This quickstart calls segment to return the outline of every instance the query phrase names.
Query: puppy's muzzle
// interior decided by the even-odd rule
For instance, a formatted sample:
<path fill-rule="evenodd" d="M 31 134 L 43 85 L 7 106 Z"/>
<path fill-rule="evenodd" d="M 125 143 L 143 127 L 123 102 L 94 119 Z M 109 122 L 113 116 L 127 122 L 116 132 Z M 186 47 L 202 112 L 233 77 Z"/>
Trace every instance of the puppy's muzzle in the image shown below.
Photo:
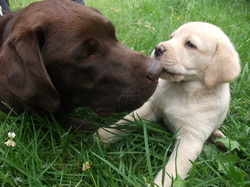
<path fill-rule="evenodd" d="M 155 52 L 154 53 L 155 57 L 161 56 L 163 53 L 167 51 L 165 47 L 162 45 L 157 45 L 155 48 Z"/>

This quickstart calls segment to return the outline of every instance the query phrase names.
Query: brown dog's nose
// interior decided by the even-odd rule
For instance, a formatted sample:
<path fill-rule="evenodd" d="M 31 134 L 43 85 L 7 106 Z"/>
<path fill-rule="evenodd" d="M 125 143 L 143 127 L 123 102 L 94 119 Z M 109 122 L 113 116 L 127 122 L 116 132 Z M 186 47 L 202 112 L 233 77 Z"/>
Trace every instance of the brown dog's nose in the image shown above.
<path fill-rule="evenodd" d="M 151 63 L 151 64 L 148 68 L 146 74 L 146 78 L 150 80 L 151 81 L 156 81 L 159 77 L 162 71 L 162 63 L 161 65 L 160 61 L 151 59 L 149 63 Z"/>
<path fill-rule="evenodd" d="M 165 51 L 166 53 L 166 48 L 162 45 L 157 45 L 155 48 L 155 52 L 154 53 L 156 57 L 162 55 Z"/>

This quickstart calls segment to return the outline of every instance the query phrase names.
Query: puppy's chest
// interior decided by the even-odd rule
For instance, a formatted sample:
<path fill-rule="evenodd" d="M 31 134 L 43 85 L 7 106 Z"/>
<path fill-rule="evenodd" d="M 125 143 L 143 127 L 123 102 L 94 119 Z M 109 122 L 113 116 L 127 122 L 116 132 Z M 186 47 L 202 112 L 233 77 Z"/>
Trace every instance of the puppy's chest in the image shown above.
<path fill-rule="evenodd" d="M 182 93 L 174 92 L 176 93 L 168 93 L 165 98 L 163 95 L 162 95 L 157 98 L 157 106 L 159 106 L 164 115 L 170 115 L 172 114 L 177 115 L 181 115 L 182 111 L 186 110 L 185 111 L 186 114 L 188 111 L 188 109 L 193 108 L 196 102 L 192 102 L 190 98 Z M 193 103 L 193 105 L 190 104 Z"/>
<path fill-rule="evenodd" d="M 185 90 L 181 87 L 175 86 L 170 85 L 172 84 L 165 84 L 158 89 L 155 95 L 155 106 L 157 106 L 158 110 L 162 112 L 163 117 L 171 118 L 184 118 L 182 119 L 188 118 L 193 115 L 199 113 L 205 113 L 218 108 L 221 103 L 221 99 L 218 95 L 214 94 L 210 94 L 198 91 L 192 91 L 192 92 Z"/>

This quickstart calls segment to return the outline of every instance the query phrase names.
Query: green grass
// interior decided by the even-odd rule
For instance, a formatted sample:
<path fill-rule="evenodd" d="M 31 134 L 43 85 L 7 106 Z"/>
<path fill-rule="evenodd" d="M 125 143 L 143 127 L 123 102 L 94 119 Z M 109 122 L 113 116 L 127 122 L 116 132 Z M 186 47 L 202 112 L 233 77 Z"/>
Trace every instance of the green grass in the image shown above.
<path fill-rule="evenodd" d="M 161 125 L 149 122 L 138 121 L 131 126 L 136 129 L 134 133 L 130 133 L 118 143 L 108 145 L 104 147 L 97 142 L 94 142 L 92 136 L 84 132 L 70 133 L 62 128 L 52 117 L 45 118 L 24 113 L 16 118 L 8 114 L 0 113 L 1 124 L 0 129 L 0 186 L 69 186 L 104 187 L 141 187 L 153 180 L 157 173 L 167 161 L 167 156 L 172 149 L 173 135 L 167 133 Z M 249 0 L 168 0 L 131 0 L 127 1 L 121 0 L 86 0 L 86 4 L 97 8 L 114 23 L 119 40 L 131 48 L 149 56 L 156 44 L 167 39 L 171 32 L 184 23 L 191 21 L 203 21 L 210 22 L 222 28 L 231 39 L 240 55 L 242 69 L 240 77 L 231 84 L 232 100 L 229 113 L 221 128 L 227 136 L 226 143 L 226 149 L 221 149 L 210 143 L 206 143 L 202 153 L 193 164 L 193 168 L 185 181 L 178 180 L 175 185 L 191 187 L 239 187 L 250 186 L 250 92 L 250 73 L 249 69 L 250 57 L 250 5 Z M 118 114 L 108 118 L 101 118 L 84 107 L 76 111 L 74 115 L 92 120 L 99 121 L 109 124 L 118 120 L 122 115 Z M 9 148 L 4 145 L 9 131 L 14 131 L 17 135 L 15 139 L 17 146 Z M 33 0 L 22 1 L 12 0 L 11 5 L 13 10 L 24 7 Z M 82 164 L 88 161 L 92 164 L 89 170 L 82 171 Z"/>

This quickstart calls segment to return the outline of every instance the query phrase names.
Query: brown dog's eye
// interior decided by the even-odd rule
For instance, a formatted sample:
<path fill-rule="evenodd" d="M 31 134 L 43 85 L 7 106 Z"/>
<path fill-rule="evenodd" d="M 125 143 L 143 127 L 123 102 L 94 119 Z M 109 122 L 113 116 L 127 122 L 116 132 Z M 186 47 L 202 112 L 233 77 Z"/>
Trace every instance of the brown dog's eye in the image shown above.
<path fill-rule="evenodd" d="M 185 44 L 185 45 L 189 47 L 190 48 L 196 49 L 196 46 L 189 41 Z"/>

